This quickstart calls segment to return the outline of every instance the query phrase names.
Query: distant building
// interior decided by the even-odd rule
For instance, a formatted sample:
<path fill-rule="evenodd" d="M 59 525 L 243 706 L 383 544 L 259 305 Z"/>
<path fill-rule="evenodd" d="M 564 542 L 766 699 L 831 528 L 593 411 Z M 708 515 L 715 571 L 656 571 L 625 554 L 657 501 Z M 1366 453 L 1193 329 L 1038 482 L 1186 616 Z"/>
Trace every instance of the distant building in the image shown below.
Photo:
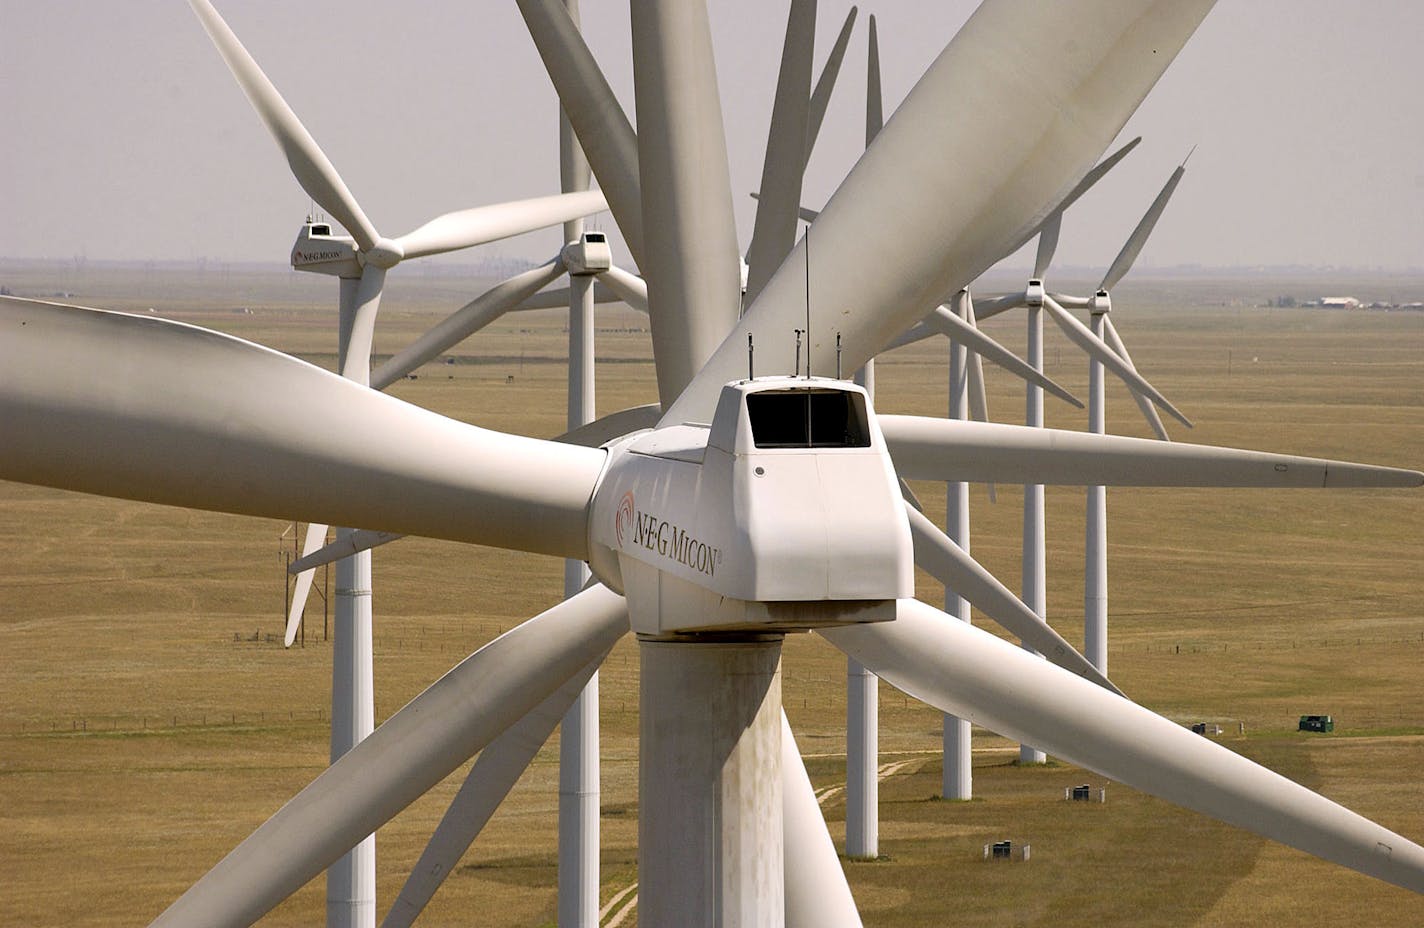
<path fill-rule="evenodd" d="M 1361 301 L 1357 298 L 1345 296 L 1346 297 L 1323 297 L 1320 301 L 1320 305 L 1325 308 L 1334 309 L 1359 309 L 1361 306 Z"/>

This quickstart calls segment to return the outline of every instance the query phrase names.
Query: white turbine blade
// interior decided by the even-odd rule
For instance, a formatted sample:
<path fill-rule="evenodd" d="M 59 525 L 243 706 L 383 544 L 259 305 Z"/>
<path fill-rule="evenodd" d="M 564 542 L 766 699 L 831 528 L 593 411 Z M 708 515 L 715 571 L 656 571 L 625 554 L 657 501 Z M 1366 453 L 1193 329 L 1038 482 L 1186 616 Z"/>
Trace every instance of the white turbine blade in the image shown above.
<path fill-rule="evenodd" d="M 938 329 L 932 328 L 921 320 L 885 345 L 881 353 L 885 353 L 942 334 Z"/>
<path fill-rule="evenodd" d="M 1131 234 L 1105 275 L 1099 289 L 1109 291 L 1125 276 L 1132 266 L 1159 219 L 1185 171 L 1184 164 L 1177 167 Z"/>
<path fill-rule="evenodd" d="M 258 919 L 516 723 L 597 656 L 606 653 L 628 628 L 626 601 L 603 586 L 595 586 L 520 625 L 474 653 L 395 714 L 282 807 L 154 921 L 153 926 L 246 926 Z"/>
<path fill-rule="evenodd" d="M 987 398 L 981 355 L 974 352 L 967 352 L 967 374 L 968 404 L 971 420 L 988 423 Z M 977 328 L 977 318 L 974 301 L 969 291 L 965 289 L 965 317 L 970 325 Z M 989 499 L 991 503 L 997 503 L 997 484 L 991 481 L 987 485 Z"/>
<path fill-rule="evenodd" d="M 452 314 L 372 373 L 371 386 L 380 391 L 496 320 L 506 312 L 554 280 L 566 270 L 561 259 L 557 259 L 502 282 Z"/>
<path fill-rule="evenodd" d="M 967 358 L 967 375 L 968 405 L 971 418 L 975 421 L 988 422 L 987 399 L 983 369 L 982 357 L 978 352 L 969 351 Z M 977 329 L 977 317 L 974 302 L 968 290 L 965 290 L 965 320 L 970 327 Z"/>
<path fill-rule="evenodd" d="M 587 505 L 606 458 L 602 452 L 479 429 L 396 400 L 282 353 L 223 334 L 175 322 L 3 297 L 0 305 L 0 478 L 115 497 L 286 520 L 299 519 L 477 543 L 581 559 L 587 555 Z"/>
<path fill-rule="evenodd" d="M 781 714 L 781 758 L 783 811 L 784 897 L 786 928 L 861 928 L 862 924 L 842 867 L 822 814 L 784 710 Z"/>
<path fill-rule="evenodd" d="M 846 17 L 810 96 L 807 130 L 803 163 L 809 161 L 820 131 L 828 104 L 840 71 L 858 11 L 853 5 Z"/>
<path fill-rule="evenodd" d="M 872 14 L 869 18 L 869 28 L 867 62 L 867 80 L 865 146 L 869 147 L 884 125 L 883 112 L 883 97 L 876 17 Z"/>
<path fill-rule="evenodd" d="M 602 417 L 594 421 L 564 433 L 553 440 L 588 447 L 598 447 L 609 441 L 637 431 L 654 428 L 661 414 L 661 407 L 657 404 L 650 404 L 621 410 Z"/>
<path fill-rule="evenodd" d="M 595 190 L 553 195 L 468 209 L 445 214 L 396 239 L 406 259 L 448 252 L 495 241 L 591 215 L 607 209 L 607 202 L 602 191 Z"/>
<path fill-rule="evenodd" d="M 369 386 L 371 374 L 370 364 L 374 335 L 374 329 L 386 276 L 386 270 L 369 262 L 364 267 L 358 284 L 355 300 L 355 310 L 350 321 L 342 319 L 340 324 L 350 326 L 345 339 L 345 353 L 341 359 L 341 376 L 364 386 Z"/>
<path fill-rule="evenodd" d="M 329 526 L 322 524 L 309 524 L 303 543 L 302 557 L 288 568 L 289 572 L 297 574 L 284 637 L 284 646 L 290 648 L 295 640 L 314 579 L 314 568 L 302 563 L 310 556 L 322 548 Z"/>
<path fill-rule="evenodd" d="M 1058 210 L 1051 214 L 1041 227 L 1039 231 L 1033 277 L 1041 280 L 1045 275 L 1050 265 L 1056 249 L 1061 229 L 1062 211 Z"/>
<path fill-rule="evenodd" d="M 563 718 L 606 655 L 600 655 L 487 746 L 478 757 L 381 924 L 381 928 L 408 928 L 413 924 Z"/>
<path fill-rule="evenodd" d="M 806 328 L 808 302 L 812 369 L 835 370 L 837 335 L 841 337 L 843 369 L 856 370 L 941 299 L 972 282 L 1027 231 L 1036 227 L 1088 172 L 1210 8 L 1212 0 L 1098 0 L 1046 5 L 1030 0 L 986 0 L 927 71 L 827 203 L 810 236 L 809 295 L 806 242 L 799 243 L 687 391 L 666 412 L 664 422 L 709 421 L 723 385 L 742 375 L 748 333 L 754 336 L 759 358 L 769 359 L 766 373 L 791 373 L 796 328 Z M 1075 36 L 1074 53 L 1063 55 L 1064 36 Z"/>
<path fill-rule="evenodd" d="M 643 267 L 643 228 L 638 139 L 627 116 L 561 0 L 517 0 L 518 6 L 571 126 L 604 193 L 633 260 Z"/>
<path fill-rule="evenodd" d="M 1113 167 L 1142 141 L 1139 135 L 1098 163 L 1057 206 L 1053 213 L 1060 215 L 1064 212 L 1094 185 Z M 1014 252 L 1036 234 L 1040 233 L 1042 226 L 1032 231 L 1006 253 L 1006 255 Z M 1043 274 L 1036 274 L 1040 279 Z"/>
<path fill-rule="evenodd" d="M 843 651 L 903 691 L 942 710 L 1166 800 L 1416 892 L 1424 892 L 1424 848 L 1128 700 L 1113 695 L 1002 640 L 914 600 L 900 600 L 895 622 L 817 630 Z"/>
<path fill-rule="evenodd" d="M 1059 666 L 1119 695 L 1124 694 L 1053 629 L 923 514 L 913 509 L 907 509 L 917 565 L 1012 634 Z"/>
<path fill-rule="evenodd" d="M 379 235 L 329 160 L 277 90 L 208 0 L 189 0 L 192 7 L 247 97 L 282 150 L 295 177 L 304 191 L 351 233 L 361 251 L 368 251 L 376 245 Z"/>
<path fill-rule="evenodd" d="M 1050 297 L 1045 296 L 1043 306 L 1051 317 L 1068 338 L 1131 387 L 1142 393 L 1188 428 L 1192 427 L 1193 423 L 1132 367 L 1080 322 Z"/>
<path fill-rule="evenodd" d="M 515 306 L 509 308 L 506 312 L 521 312 L 548 309 L 568 309 L 571 291 L 568 286 L 538 291 Z M 595 284 L 595 302 L 604 304 L 612 302 L 618 302 L 619 298 L 606 287 Z"/>
<path fill-rule="evenodd" d="M 1025 306 L 1024 292 L 1020 292 L 988 298 L 976 298 L 975 303 L 976 321 L 983 321 L 1008 310 Z"/>
<path fill-rule="evenodd" d="M 288 565 L 288 573 L 308 575 L 316 568 L 400 539 L 403 535 L 396 533 L 365 530 L 358 530 L 346 534 L 330 544 L 323 546 Z M 326 527 L 322 525 L 323 533 Z"/>
<path fill-rule="evenodd" d="M 646 283 L 642 278 L 614 265 L 599 275 L 599 279 L 624 302 L 630 307 L 645 314 L 648 314 L 648 292 Z"/>
<path fill-rule="evenodd" d="M 949 338 L 962 344 L 972 352 L 980 355 L 1020 377 L 1043 388 L 1054 395 L 1078 408 L 1083 408 L 1083 404 L 1075 396 L 1042 373 L 1023 361 L 980 330 L 961 319 L 942 304 L 924 319 L 927 325 Z"/>
<path fill-rule="evenodd" d="M 1424 485 L 1424 473 L 1403 469 L 1238 449 L 1053 429 L 897 415 L 879 415 L 878 420 L 898 475 L 910 479 L 1088 486 L 1312 488 L 1406 488 Z"/>
<path fill-rule="evenodd" d="M 644 229 L 657 231 L 644 240 L 644 258 L 637 262 L 649 285 L 650 325 L 660 401 L 666 408 L 687 386 L 735 325 L 741 304 L 741 261 L 732 209 L 727 151 L 706 5 L 685 0 L 633 0 L 630 7 Z M 804 143 L 804 125 L 796 147 L 798 159 Z"/>
<path fill-rule="evenodd" d="M 746 259 L 750 269 L 745 300 L 753 300 L 794 245 L 805 164 L 817 0 L 791 0 L 760 185 L 763 195 L 758 201 L 753 232 Z"/>
<path fill-rule="evenodd" d="M 1129 393 L 1159 440 L 1166 441 L 1170 440 L 1155 406 L 1143 395 L 1129 387 Z M 1109 315 L 1105 313 L 1104 324 L 1104 332 L 1107 344 L 1119 355 L 1128 366 L 1137 370 Z"/>

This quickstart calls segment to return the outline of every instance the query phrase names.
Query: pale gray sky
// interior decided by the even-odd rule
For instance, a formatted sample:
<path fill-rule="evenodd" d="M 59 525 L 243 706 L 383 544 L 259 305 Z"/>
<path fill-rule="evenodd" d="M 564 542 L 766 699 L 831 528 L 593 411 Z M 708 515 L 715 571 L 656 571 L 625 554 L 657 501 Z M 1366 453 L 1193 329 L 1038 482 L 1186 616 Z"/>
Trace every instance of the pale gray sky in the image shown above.
<path fill-rule="evenodd" d="M 1143 266 L 1289 264 L 1424 268 L 1424 121 L 1417 42 L 1424 33 L 1424 4 L 1405 0 L 1222 0 L 1123 133 L 1146 137 L 1140 148 L 1067 216 L 1058 263 L 1103 266 L 1176 164 L 1196 144 L 1186 178 L 1142 259 Z M 309 203 L 185 3 L 180 1 L 0 0 L 0 256 L 148 260 L 283 261 Z M 555 98 L 512 0 L 434 0 L 401 4 L 368 0 L 219 0 L 219 8 L 319 141 L 383 234 L 399 235 L 442 211 L 557 191 Z M 808 178 L 805 203 L 820 206 L 859 154 L 863 129 L 866 13 L 878 14 L 888 114 L 969 13 L 970 2 L 904 0 L 862 6 L 855 37 Z M 739 196 L 757 185 L 785 19 L 785 3 L 710 0 L 742 244 L 750 237 L 752 202 Z M 626 3 L 584 0 L 585 32 L 616 89 L 632 111 Z M 537 234 L 493 246 L 490 253 L 538 258 L 555 250 L 557 235 Z M 850 5 L 840 0 L 821 0 L 817 68 Z"/>

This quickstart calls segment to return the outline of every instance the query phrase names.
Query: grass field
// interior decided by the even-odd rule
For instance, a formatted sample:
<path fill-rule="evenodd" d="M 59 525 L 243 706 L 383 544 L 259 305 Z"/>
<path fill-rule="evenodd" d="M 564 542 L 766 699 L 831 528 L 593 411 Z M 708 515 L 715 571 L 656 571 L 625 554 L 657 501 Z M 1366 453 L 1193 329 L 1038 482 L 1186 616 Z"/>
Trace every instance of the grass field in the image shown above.
<path fill-rule="evenodd" d="M 280 647 L 284 586 L 279 537 L 289 525 L 0 485 L 0 924 L 99 925 L 145 923 L 325 766 L 331 650 L 317 601 L 301 649 Z M 1424 491 L 1117 491 L 1109 493 L 1111 675 L 1134 699 L 1174 720 L 1219 722 L 1233 748 L 1418 841 L 1424 827 Z M 939 802 L 939 714 L 881 686 L 881 762 L 903 764 L 881 783 L 881 861 L 846 865 L 867 925 L 1424 925 L 1424 899 L 1109 783 L 1106 805 L 1063 802 L 1064 786 L 1104 779 L 1065 765 L 1018 768 L 1009 742 L 976 730 L 975 801 Z M 1114 318 L 1141 370 L 1198 424 L 1174 439 L 1424 467 L 1424 313 L 1255 309 L 1291 281 L 1190 279 L 1121 286 Z M 563 569 L 555 560 L 408 538 L 375 553 L 377 719 L 388 716 L 469 651 L 558 599 Z M 0 267 L 0 281 L 19 295 L 67 292 L 77 304 L 160 314 L 229 331 L 332 366 L 335 285 L 287 274 Z M 563 323 L 557 312 L 511 316 L 393 393 L 479 425 L 543 436 L 559 433 L 564 415 Z M 542 925 L 554 920 L 557 746 L 551 741 L 428 910 L 425 924 Z M 607 899 L 636 880 L 637 647 L 625 639 L 603 670 L 603 893 Z M 785 704 L 816 787 L 844 783 L 844 657 L 813 635 L 788 638 L 783 668 Z M 1070 642 L 1081 642 L 1083 492 L 1048 490 L 1049 618 Z M 619 307 L 599 312 L 599 412 L 655 399 L 644 318 Z M 391 353 L 479 289 L 470 279 L 395 276 L 378 330 L 377 353 Z M 944 344 L 930 341 L 892 354 L 879 365 L 879 410 L 941 415 L 946 387 Z M 458 784 L 455 776 L 378 833 L 378 908 L 384 912 Z M 1012 588 L 1018 588 L 1021 490 L 999 486 L 997 504 L 973 488 L 973 553 Z M 1049 375 L 1084 395 L 1087 363 L 1051 332 L 1045 357 Z M 321 879 L 287 900 L 263 924 L 314 924 L 323 918 Z M 997 370 L 989 375 L 991 415 L 1003 422 L 1021 417 L 1022 387 Z M 1109 385 L 1109 431 L 1145 436 L 1146 428 L 1126 392 Z M 1349 281 L 1363 298 L 1400 299 L 1424 291 L 1424 280 Z M 1004 837 L 1033 846 L 1030 863 L 984 864 L 981 846 Z M 987 322 L 994 337 L 1022 349 L 1021 315 Z M 1333 736 L 1294 732 L 1302 713 L 1333 714 Z M 1081 429 L 1083 414 L 1050 399 L 1048 425 Z M 823 807 L 838 845 L 844 835 L 844 798 L 835 793 Z M 943 487 L 915 485 L 928 510 L 943 515 Z M 920 597 L 937 603 L 943 592 L 921 574 Z"/>

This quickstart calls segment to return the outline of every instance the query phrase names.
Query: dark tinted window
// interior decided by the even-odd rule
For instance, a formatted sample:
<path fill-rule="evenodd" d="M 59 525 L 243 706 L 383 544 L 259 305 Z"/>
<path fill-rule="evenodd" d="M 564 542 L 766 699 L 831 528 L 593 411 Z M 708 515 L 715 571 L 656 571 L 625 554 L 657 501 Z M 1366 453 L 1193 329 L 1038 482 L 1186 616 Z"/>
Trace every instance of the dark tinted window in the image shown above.
<path fill-rule="evenodd" d="M 870 443 L 863 407 L 857 394 L 835 391 L 794 390 L 747 394 L 746 403 L 755 446 L 762 448 L 813 447 L 817 448 L 868 447 Z"/>

